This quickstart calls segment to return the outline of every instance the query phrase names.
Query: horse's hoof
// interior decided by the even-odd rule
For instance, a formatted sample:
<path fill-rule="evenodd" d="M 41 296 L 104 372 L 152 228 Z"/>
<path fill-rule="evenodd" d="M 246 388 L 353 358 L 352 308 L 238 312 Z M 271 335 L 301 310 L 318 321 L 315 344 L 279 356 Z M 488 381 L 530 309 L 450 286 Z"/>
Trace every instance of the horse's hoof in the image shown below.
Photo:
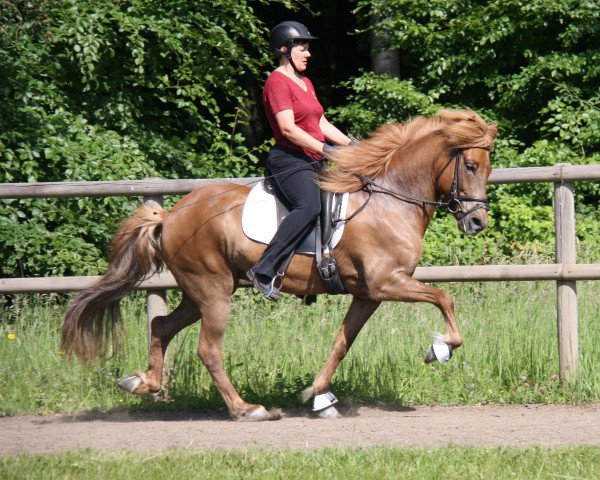
<path fill-rule="evenodd" d="M 334 406 L 331 406 L 327 408 L 316 413 L 319 418 L 326 419 L 337 419 L 342 417 L 340 413 L 338 411 Z"/>
<path fill-rule="evenodd" d="M 451 346 L 447 343 L 445 341 L 442 334 L 436 332 L 433 335 L 433 340 L 432 344 L 428 349 L 425 355 L 424 360 L 426 364 L 432 363 L 433 361 L 437 361 L 443 364 L 447 362 L 452 356 Z"/>
<path fill-rule="evenodd" d="M 271 411 L 267 411 L 263 406 L 258 406 L 258 407 L 247 413 L 243 416 L 237 418 L 238 421 L 251 422 L 270 421 L 282 419 L 283 413 L 280 409 L 272 409 Z"/>
<path fill-rule="evenodd" d="M 117 382 L 118 387 L 130 393 L 135 393 L 135 391 L 143 382 L 140 377 L 136 375 L 133 375 L 127 378 L 122 379 Z"/>

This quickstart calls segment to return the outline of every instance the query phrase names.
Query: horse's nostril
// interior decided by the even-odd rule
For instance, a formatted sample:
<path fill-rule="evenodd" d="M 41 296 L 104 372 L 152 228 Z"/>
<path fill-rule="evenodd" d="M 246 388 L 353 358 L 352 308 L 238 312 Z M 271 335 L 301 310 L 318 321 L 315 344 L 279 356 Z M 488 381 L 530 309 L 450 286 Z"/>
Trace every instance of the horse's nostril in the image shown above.
<path fill-rule="evenodd" d="M 480 218 L 475 217 L 471 219 L 471 224 L 473 228 L 475 231 L 479 231 L 485 229 L 485 226 Z"/>

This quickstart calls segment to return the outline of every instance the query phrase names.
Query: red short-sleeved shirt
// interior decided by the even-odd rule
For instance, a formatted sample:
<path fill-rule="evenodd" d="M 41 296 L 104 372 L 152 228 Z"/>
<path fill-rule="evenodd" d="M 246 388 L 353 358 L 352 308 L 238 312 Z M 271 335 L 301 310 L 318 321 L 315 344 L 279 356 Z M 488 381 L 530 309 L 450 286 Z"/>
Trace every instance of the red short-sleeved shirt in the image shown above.
<path fill-rule="evenodd" d="M 268 121 L 273 131 L 276 143 L 283 146 L 299 150 L 316 159 L 323 159 L 320 154 L 299 146 L 288 140 L 282 133 L 277 124 L 275 114 L 285 110 L 293 110 L 295 123 L 300 128 L 322 143 L 325 139 L 319 125 L 319 121 L 325 111 L 318 100 L 312 83 L 307 77 L 303 78 L 307 87 L 306 92 L 290 78 L 278 71 L 274 71 L 268 78 L 263 89 L 263 103 Z"/>

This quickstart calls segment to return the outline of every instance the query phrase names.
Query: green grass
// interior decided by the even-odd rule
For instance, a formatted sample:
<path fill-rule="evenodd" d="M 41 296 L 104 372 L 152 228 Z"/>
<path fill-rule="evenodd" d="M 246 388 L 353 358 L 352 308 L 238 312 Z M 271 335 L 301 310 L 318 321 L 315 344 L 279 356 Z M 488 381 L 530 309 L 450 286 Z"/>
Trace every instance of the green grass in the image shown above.
<path fill-rule="evenodd" d="M 20 455 L 0 457 L 0 478 L 25 480 L 42 478 L 49 479 L 77 478 L 94 479 L 119 478 L 151 480 L 200 478 L 205 479 L 375 479 L 448 480 L 489 479 L 599 479 L 600 448 L 580 447 L 564 449 L 545 449 L 540 447 L 479 449 L 450 446 L 437 449 L 397 449 L 386 447 L 363 449 L 330 449 L 311 451 L 272 451 L 252 450 L 240 452 L 213 451 L 197 452 L 170 451 L 145 453 L 103 453 L 84 451 L 53 455 Z"/>
<path fill-rule="evenodd" d="M 574 384 L 566 385 L 559 381 L 554 282 L 550 282 L 441 284 L 453 295 L 465 342 L 447 365 L 423 365 L 423 352 L 430 342 L 432 331 L 444 329 L 441 315 L 435 307 L 424 304 L 385 303 L 365 327 L 334 378 L 332 389 L 343 404 L 372 404 L 378 402 L 397 405 L 436 404 L 596 402 L 600 400 L 600 330 L 597 325 L 600 308 L 600 282 L 578 282 L 581 376 Z M 60 329 L 66 305 L 56 296 L 20 296 L 0 306 L 0 415 L 123 409 L 153 409 L 197 410 L 223 408 L 224 404 L 196 354 L 198 324 L 183 331 L 172 343 L 169 350 L 172 371 L 169 380 L 169 400 L 133 396 L 120 391 L 114 381 L 146 366 L 145 302 L 139 293 L 124 302 L 123 313 L 129 334 L 126 353 L 86 369 L 74 361 L 69 362 L 59 350 Z M 236 297 L 233 304 L 224 352 L 226 370 L 246 400 L 272 407 L 300 406 L 297 394 L 309 384 L 324 362 L 349 302 L 349 298 L 322 296 L 314 307 L 303 307 L 294 296 L 275 305 L 253 301 L 250 292 L 242 291 Z"/>

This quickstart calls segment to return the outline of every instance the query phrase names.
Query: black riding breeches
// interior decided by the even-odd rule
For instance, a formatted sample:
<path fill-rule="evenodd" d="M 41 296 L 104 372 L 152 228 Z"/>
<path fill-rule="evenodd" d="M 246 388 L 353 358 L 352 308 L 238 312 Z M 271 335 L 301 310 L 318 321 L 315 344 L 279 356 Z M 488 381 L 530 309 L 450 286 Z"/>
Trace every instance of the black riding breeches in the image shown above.
<path fill-rule="evenodd" d="M 322 162 L 296 151 L 286 148 L 275 146 L 269 153 L 267 160 L 267 172 L 271 177 L 272 182 L 277 186 L 279 196 L 290 212 L 283 220 L 279 226 L 277 231 L 258 262 L 253 268 L 256 273 L 270 278 L 274 277 L 277 271 L 297 247 L 315 223 L 320 211 L 320 190 L 315 180 L 317 172 L 323 168 Z"/>

